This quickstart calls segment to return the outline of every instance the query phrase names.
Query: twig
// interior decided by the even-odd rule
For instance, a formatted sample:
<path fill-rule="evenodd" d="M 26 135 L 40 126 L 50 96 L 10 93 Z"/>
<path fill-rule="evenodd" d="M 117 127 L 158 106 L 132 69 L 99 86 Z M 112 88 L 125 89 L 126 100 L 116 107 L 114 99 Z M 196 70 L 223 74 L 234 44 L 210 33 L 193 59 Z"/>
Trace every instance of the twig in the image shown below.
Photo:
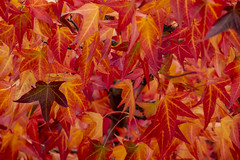
<path fill-rule="evenodd" d="M 77 31 L 79 31 L 79 28 L 76 23 L 72 20 L 72 16 L 70 14 L 70 18 L 67 18 L 67 21 L 71 22 L 73 24 Z"/>

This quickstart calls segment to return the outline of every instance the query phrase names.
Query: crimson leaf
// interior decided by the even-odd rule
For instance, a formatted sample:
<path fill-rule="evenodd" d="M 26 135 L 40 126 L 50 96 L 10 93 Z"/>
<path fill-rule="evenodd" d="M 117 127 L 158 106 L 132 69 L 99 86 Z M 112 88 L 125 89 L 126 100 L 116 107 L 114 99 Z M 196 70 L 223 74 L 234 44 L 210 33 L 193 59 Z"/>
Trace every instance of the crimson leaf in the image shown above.
<path fill-rule="evenodd" d="M 48 124 L 50 111 L 53 103 L 55 101 L 60 105 L 66 107 L 68 107 L 67 101 L 65 96 L 59 89 L 60 85 L 65 81 L 54 81 L 48 84 L 42 81 L 38 81 L 37 83 L 36 81 L 36 85 L 35 89 L 34 86 L 30 91 L 25 94 L 19 99 L 13 102 L 28 103 L 30 103 L 35 101 L 39 101 L 41 108 L 42 114 L 44 119 Z"/>

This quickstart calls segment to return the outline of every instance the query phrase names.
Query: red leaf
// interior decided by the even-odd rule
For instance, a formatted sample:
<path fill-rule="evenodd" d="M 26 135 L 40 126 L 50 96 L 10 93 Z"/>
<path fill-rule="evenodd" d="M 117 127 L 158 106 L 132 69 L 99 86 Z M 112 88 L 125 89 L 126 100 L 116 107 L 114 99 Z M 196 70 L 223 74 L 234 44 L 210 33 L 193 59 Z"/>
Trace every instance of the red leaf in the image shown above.
<path fill-rule="evenodd" d="M 207 85 L 206 87 L 202 99 L 203 97 L 203 107 L 205 120 L 205 124 L 204 129 L 207 127 L 214 112 L 216 104 L 216 99 L 218 98 L 228 106 L 230 101 L 230 95 L 226 92 L 225 87 L 229 82 L 229 80 L 221 80 L 212 84 Z"/>
<path fill-rule="evenodd" d="M 119 51 L 124 51 L 125 53 L 128 49 L 128 42 L 123 42 L 113 47 L 112 48 Z"/>
<path fill-rule="evenodd" d="M 63 0 L 58 0 L 57 2 L 52 4 L 52 7 L 54 12 L 57 16 L 60 20 L 60 18 L 62 13 L 62 10 L 64 2 Z"/>
<path fill-rule="evenodd" d="M 67 49 L 69 45 L 73 40 L 73 36 L 71 32 L 67 27 L 61 27 L 60 29 L 58 25 L 56 31 L 54 28 L 55 33 L 51 39 L 50 40 L 49 44 L 52 51 L 56 60 L 63 64 L 64 61 L 66 56 Z"/>
<path fill-rule="evenodd" d="M 126 55 L 124 62 L 123 77 L 124 77 L 129 73 L 134 70 L 136 66 L 138 63 L 140 56 L 140 44 L 138 41 L 136 44 L 129 54 Z"/>
<path fill-rule="evenodd" d="M 186 41 L 181 42 L 177 42 L 172 40 L 173 41 L 170 41 L 171 44 L 163 50 L 165 50 L 165 52 L 169 52 L 175 54 L 177 57 L 181 65 L 184 66 L 184 62 L 183 64 L 184 58 L 193 58 L 194 56 L 191 52 Z"/>
<path fill-rule="evenodd" d="M 32 16 L 37 18 L 43 21 L 44 21 L 52 26 L 53 26 L 53 23 L 51 18 L 49 14 L 45 11 L 39 8 L 32 7 L 28 8 L 30 9 L 30 14 L 31 12 Z"/>
<path fill-rule="evenodd" d="M 231 95 L 230 100 L 230 108 L 240 96 L 240 76 L 238 76 L 232 79 L 231 91 L 230 92 Z"/>
<path fill-rule="evenodd" d="M 32 18 L 30 14 L 26 8 L 24 8 L 22 14 L 15 15 L 11 15 L 9 19 L 9 23 L 14 25 L 15 27 L 16 36 L 17 36 L 19 44 L 19 48 L 21 49 L 22 41 L 23 40 L 23 36 L 27 30 L 28 26 L 30 28 L 32 28 Z"/>
<path fill-rule="evenodd" d="M 39 139 L 38 124 L 38 123 L 36 119 L 30 119 L 29 123 L 28 121 L 27 130 L 28 136 L 31 138 L 32 142 L 32 144 L 37 151 L 40 157 L 42 155 L 42 151 L 41 144 Z"/>
<path fill-rule="evenodd" d="M 182 24 L 185 10 L 185 6 L 184 6 L 185 4 L 185 0 L 170 0 L 171 8 L 173 12 L 173 16 L 174 15 L 176 19 L 178 24 L 179 24 L 180 27 L 182 27 Z"/>
<path fill-rule="evenodd" d="M 90 37 L 84 42 L 83 46 L 82 53 L 76 61 L 75 67 L 77 67 L 80 74 L 83 82 L 83 86 L 85 86 L 85 84 L 87 84 L 90 79 L 90 77 L 92 73 L 94 68 L 94 64 L 93 59 L 100 59 L 100 52 L 95 51 L 93 55 L 94 55 L 94 57 L 90 57 L 90 54 L 91 46 L 89 46 L 93 43 L 96 36 L 94 35 L 99 34 L 96 32 L 95 34 Z M 88 60 L 88 57 L 90 58 Z"/>
<path fill-rule="evenodd" d="M 206 1 L 198 0 L 193 2 L 190 8 L 190 10 L 191 14 L 195 16 L 191 18 L 201 19 L 200 20 L 200 27 L 199 25 L 201 32 L 202 36 L 204 36 L 211 25 L 218 19 L 221 14 L 222 10 L 224 6 L 223 5 L 223 1 Z"/>
<path fill-rule="evenodd" d="M 26 1 L 25 5 L 29 8 L 31 15 L 32 13 L 32 16 L 37 18 L 43 21 L 44 21 L 52 26 L 53 26 L 53 22 L 52 19 L 46 10 L 48 10 L 48 8 L 51 4 L 46 1 L 42 0 L 35 1 L 33 0 L 30 0 Z"/>
<path fill-rule="evenodd" d="M 101 142 L 95 140 L 91 140 L 89 139 L 87 143 L 81 143 L 78 149 L 78 156 L 79 160 L 97 160 L 104 160 L 110 155 L 110 151 L 108 147 L 107 146 L 103 146 Z"/>
<path fill-rule="evenodd" d="M 8 14 L 10 13 L 17 14 L 21 14 L 21 11 L 15 7 L 12 3 L 9 2 L 11 1 L 5 0 L 1 0 L 0 3 L 0 15 L 7 23 L 9 19 Z"/>
<path fill-rule="evenodd" d="M 181 116 L 184 116 L 192 118 L 198 118 L 197 116 L 193 114 L 191 110 L 186 105 L 180 101 L 174 98 L 172 98 L 168 100 L 168 103 L 172 104 L 176 109 L 177 110 L 177 114 Z"/>
<path fill-rule="evenodd" d="M 127 53 L 129 53 L 130 52 L 132 48 L 135 44 L 139 36 L 139 32 L 137 28 L 137 26 L 136 17 L 134 13 L 132 20 L 132 28 L 131 26 L 132 32 L 130 40 L 128 47 L 128 49 Z"/>
<path fill-rule="evenodd" d="M 224 73 L 228 74 L 232 79 L 231 80 L 232 82 L 231 89 L 230 93 L 231 91 L 230 104 L 230 108 L 233 105 L 238 98 L 239 96 L 240 98 L 240 76 L 239 72 L 240 68 L 240 60 L 235 60 L 237 61 L 234 61 L 227 65 L 224 71 Z"/>
<path fill-rule="evenodd" d="M 190 144 L 186 138 L 178 127 L 177 126 L 175 133 L 175 137 L 176 137 L 181 140 L 185 142 L 186 143 Z"/>
<path fill-rule="evenodd" d="M 69 150 L 67 144 L 68 140 L 66 136 L 63 131 L 63 129 L 60 134 L 58 140 L 57 138 L 57 143 L 60 154 L 60 158 L 63 159 L 67 159 L 67 154 L 68 156 Z"/>
<path fill-rule="evenodd" d="M 240 75 L 239 69 L 240 71 L 240 60 L 236 60 L 228 64 L 224 70 L 224 73 L 230 75 L 228 76 L 235 77 Z"/>
<path fill-rule="evenodd" d="M 106 57 L 106 55 L 107 57 L 110 52 L 111 48 L 111 40 L 110 39 L 106 39 L 103 45 L 103 48 L 101 53 L 102 57 L 101 58 L 99 61 L 100 61 Z"/>
<path fill-rule="evenodd" d="M 155 119 L 153 122 L 147 129 L 141 137 L 143 137 L 140 139 L 148 139 L 152 137 L 157 137 L 157 140 L 159 137 L 159 139 L 163 138 L 167 141 L 164 141 L 165 144 L 166 145 L 170 143 L 171 143 L 175 133 L 177 124 L 176 122 L 177 118 L 176 111 L 175 107 L 168 103 L 168 101 L 166 97 L 161 100 L 160 100 L 157 112 L 155 118 Z M 161 140 L 162 141 L 163 143 L 163 140 Z M 161 135 L 162 134 L 164 135 Z"/>
<path fill-rule="evenodd" d="M 8 6 L 6 5 L 10 3 L 6 0 L 2 0 L 1 2 L 0 0 L 0 15 L 7 23 L 8 21 L 8 12 L 7 8 Z"/>
<path fill-rule="evenodd" d="M 134 2 L 136 1 L 115 1 L 107 3 L 107 7 L 108 6 L 112 8 L 118 12 L 119 13 L 118 28 L 118 32 L 119 32 L 126 28 L 127 26 L 132 20 L 133 15 L 135 11 L 135 6 Z"/>

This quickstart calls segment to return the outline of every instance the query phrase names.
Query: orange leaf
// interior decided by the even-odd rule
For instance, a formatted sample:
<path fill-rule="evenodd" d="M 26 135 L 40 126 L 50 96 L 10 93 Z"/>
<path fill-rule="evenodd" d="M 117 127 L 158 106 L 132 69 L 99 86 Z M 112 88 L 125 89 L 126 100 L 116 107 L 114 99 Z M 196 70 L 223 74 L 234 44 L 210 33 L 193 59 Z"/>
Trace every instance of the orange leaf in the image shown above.
<path fill-rule="evenodd" d="M 152 153 L 153 153 L 152 149 L 144 143 L 142 141 L 140 144 L 136 144 L 132 142 L 128 141 L 130 142 L 124 142 L 124 147 L 126 148 L 127 154 L 126 159 L 133 160 L 143 160 L 150 159 L 152 157 Z"/>
<path fill-rule="evenodd" d="M 61 87 L 63 91 L 64 95 L 65 95 L 68 102 L 69 107 L 72 108 L 73 106 L 73 110 L 76 108 L 80 107 L 81 112 L 82 111 L 85 111 L 87 109 L 86 106 L 86 99 L 84 93 L 83 95 L 82 86 L 82 82 L 80 78 L 81 77 L 75 76 L 75 78 L 73 77 L 74 79 L 70 81 L 65 82 Z M 72 110 L 71 108 L 66 114 L 66 116 L 71 116 L 67 118 L 72 120 L 69 121 L 70 123 L 74 122 L 75 116 L 77 115 L 72 115 L 70 111 Z"/>
<path fill-rule="evenodd" d="M 240 74 L 239 72 L 240 68 L 240 60 L 236 60 L 228 64 L 224 70 L 224 73 L 229 75 L 230 76 L 234 76 L 232 77 L 239 76 Z"/>
<path fill-rule="evenodd" d="M 113 87 L 122 89 L 122 95 L 121 93 L 122 100 L 118 106 L 119 107 L 123 104 L 125 103 L 123 110 L 123 113 L 127 108 L 128 106 L 129 108 L 129 124 L 134 116 L 135 112 L 135 99 L 133 89 L 132 83 L 130 79 L 124 79 L 124 80 L 114 85 Z"/>
<path fill-rule="evenodd" d="M 92 100 L 91 106 L 92 110 L 93 110 L 97 113 L 101 113 L 99 114 L 104 115 L 110 112 L 112 112 L 112 110 L 109 106 L 108 102 L 109 100 L 108 96 L 104 97 L 101 97 L 101 99 L 97 99 L 93 101 Z"/>
<path fill-rule="evenodd" d="M 240 118 L 240 114 L 238 114 L 234 116 L 232 124 L 232 129 L 230 133 L 230 137 L 232 141 L 232 143 L 236 145 L 238 148 L 239 150 L 240 148 L 240 137 L 239 139 L 240 131 L 240 124 L 239 126 Z"/>
<path fill-rule="evenodd" d="M 110 157 L 115 159 L 116 160 L 125 160 L 125 158 L 127 154 L 125 147 L 122 145 L 120 145 L 113 148 L 113 150 L 112 155 L 111 153 Z"/>
<path fill-rule="evenodd" d="M 90 112 L 86 112 L 92 120 L 96 123 L 96 127 L 93 134 L 90 138 L 93 139 L 97 139 L 102 137 L 103 136 L 102 132 L 103 134 L 102 130 L 103 132 L 103 117 L 98 113 Z"/>
<path fill-rule="evenodd" d="M 34 76 L 33 72 L 30 70 L 26 70 L 28 71 L 24 71 L 20 73 L 20 83 L 18 87 L 17 85 L 17 91 L 15 93 L 15 99 L 17 99 L 21 97 L 21 96 L 32 88 L 32 85 L 36 83 L 37 81 L 35 77 Z"/>
<path fill-rule="evenodd" d="M 138 29 L 140 33 L 140 40 L 141 46 L 143 49 L 149 62 L 152 66 L 158 67 L 157 58 L 158 60 L 157 53 L 157 42 L 158 38 L 156 37 L 160 36 L 160 34 L 157 26 L 155 23 L 153 18 L 150 15 L 145 18 L 141 17 L 137 17 L 137 23 Z"/>
<path fill-rule="evenodd" d="M 22 72 L 26 70 L 32 70 L 37 80 L 44 80 L 45 78 L 45 76 L 49 68 L 49 64 L 47 58 L 46 48 L 42 48 L 40 51 L 36 50 L 28 49 L 23 49 L 21 52 L 22 56 L 26 58 L 21 62 L 20 68 L 20 72 Z"/>
<path fill-rule="evenodd" d="M 3 21 L 1 21 L 0 24 L 0 39 L 9 46 L 10 50 L 13 48 L 14 45 L 15 47 L 16 41 L 15 28 L 13 24 L 9 25 L 7 24 Z"/>
<path fill-rule="evenodd" d="M 7 134 L 2 135 L 2 142 L 0 150 L 0 154 L 3 155 L 4 158 L 11 159 L 17 159 L 18 152 L 20 147 L 26 145 L 25 142 L 26 144 L 25 140 L 20 137 L 23 133 L 23 129 L 21 125 L 18 123 L 14 126 L 13 133 L 9 132 L 5 133 Z"/>
<path fill-rule="evenodd" d="M 4 79 L 7 75 L 13 71 L 13 55 L 10 55 L 9 53 L 9 49 L 7 45 L 2 45 L 4 46 L 0 46 L 0 69 L 1 67 L 0 74 L 0 79 Z"/>
<path fill-rule="evenodd" d="M 1 115 L 5 112 L 10 108 L 10 102 L 11 102 L 10 100 L 11 96 L 11 92 L 8 90 L 2 89 L 1 87 L 0 94 L 0 103 L 1 101 L 0 106 L 0 115 Z"/>
<path fill-rule="evenodd" d="M 98 26 L 99 12 L 99 7 L 96 5 L 92 3 L 86 3 L 78 9 L 70 12 L 68 13 L 77 13 L 83 15 L 83 23 L 82 27 L 79 31 L 77 36 L 73 42 L 73 44 L 77 43 L 76 48 L 77 48 L 89 37 L 98 30 Z"/>

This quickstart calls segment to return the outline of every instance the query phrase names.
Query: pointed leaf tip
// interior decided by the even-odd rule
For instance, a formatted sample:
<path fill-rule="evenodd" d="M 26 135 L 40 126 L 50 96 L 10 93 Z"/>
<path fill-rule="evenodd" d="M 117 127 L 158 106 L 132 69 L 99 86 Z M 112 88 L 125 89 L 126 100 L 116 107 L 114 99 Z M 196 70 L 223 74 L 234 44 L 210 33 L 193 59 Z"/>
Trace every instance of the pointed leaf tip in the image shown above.
<path fill-rule="evenodd" d="M 68 107 L 68 104 L 65 96 L 59 89 L 59 88 L 64 81 L 54 81 L 48 84 L 42 81 L 38 81 L 37 83 L 36 81 L 36 87 L 31 89 L 31 90 L 22 96 L 22 97 L 15 101 L 14 102 L 26 103 L 30 103 L 38 100 L 41 107 L 43 117 L 46 122 L 50 121 L 49 120 L 49 116 L 53 102 L 55 101 L 60 105 L 64 107 Z"/>

